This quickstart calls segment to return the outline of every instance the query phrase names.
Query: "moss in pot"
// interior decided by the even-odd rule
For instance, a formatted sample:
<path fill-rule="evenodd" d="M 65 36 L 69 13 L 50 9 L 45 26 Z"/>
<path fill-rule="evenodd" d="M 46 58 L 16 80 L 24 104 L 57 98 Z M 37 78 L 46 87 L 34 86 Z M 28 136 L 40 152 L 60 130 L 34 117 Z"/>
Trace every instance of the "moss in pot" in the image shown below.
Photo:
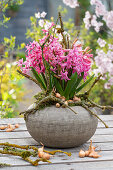
<path fill-rule="evenodd" d="M 62 148 L 66 148 L 78 146 L 82 144 L 91 138 L 95 132 L 97 127 L 98 119 L 107 127 L 109 127 L 99 117 L 96 113 L 94 107 L 98 107 L 102 109 L 108 108 L 109 109 L 113 108 L 109 106 L 101 106 L 97 104 L 90 100 L 90 92 L 91 90 L 102 75 L 99 75 L 96 79 L 93 74 L 88 80 L 87 77 L 88 73 L 91 67 L 91 59 L 93 56 L 89 47 L 82 49 L 82 45 L 77 43 L 77 37 L 72 44 L 69 40 L 69 35 L 64 30 L 60 12 L 58 19 L 60 23 L 60 27 L 61 28 L 57 29 L 57 24 L 51 23 L 47 29 L 42 29 L 43 38 L 38 41 L 39 42 L 34 41 L 26 46 L 28 54 L 26 56 L 26 61 L 23 61 L 23 59 L 19 60 L 18 64 L 21 68 L 17 71 L 27 78 L 33 81 L 41 87 L 42 91 L 35 95 L 36 101 L 30 108 L 22 113 L 26 121 L 26 125 L 28 130 L 31 135 L 37 142 L 41 142 L 46 146 L 51 147 Z M 82 94 L 80 92 L 93 78 L 95 79 L 92 85 L 86 92 Z M 27 73 L 31 71 L 33 76 L 32 77 Z M 59 39 L 59 34 L 62 39 L 63 40 Z M 84 78 L 84 83 L 81 83 Z"/>

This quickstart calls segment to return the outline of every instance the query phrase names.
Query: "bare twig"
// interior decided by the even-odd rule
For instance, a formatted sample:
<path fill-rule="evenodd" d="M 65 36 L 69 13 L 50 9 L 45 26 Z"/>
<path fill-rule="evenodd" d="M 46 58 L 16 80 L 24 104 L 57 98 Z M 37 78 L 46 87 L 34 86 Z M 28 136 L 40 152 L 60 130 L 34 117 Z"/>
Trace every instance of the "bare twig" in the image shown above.
<path fill-rule="evenodd" d="M 93 115 L 99 119 L 105 126 L 107 129 L 108 127 L 108 126 L 97 114 L 92 111 L 84 104 L 82 104 L 82 108 L 83 107 Z"/>
<path fill-rule="evenodd" d="M 94 81 L 93 83 L 89 89 L 86 93 L 87 93 L 88 96 L 90 92 L 95 85 L 100 79 L 102 76 L 102 74 L 100 74 Z"/>
<path fill-rule="evenodd" d="M 92 107 L 97 107 L 103 110 L 104 111 L 106 109 L 113 109 L 113 107 L 111 106 L 102 106 L 96 103 L 89 99 L 87 100 L 94 106 Z"/>

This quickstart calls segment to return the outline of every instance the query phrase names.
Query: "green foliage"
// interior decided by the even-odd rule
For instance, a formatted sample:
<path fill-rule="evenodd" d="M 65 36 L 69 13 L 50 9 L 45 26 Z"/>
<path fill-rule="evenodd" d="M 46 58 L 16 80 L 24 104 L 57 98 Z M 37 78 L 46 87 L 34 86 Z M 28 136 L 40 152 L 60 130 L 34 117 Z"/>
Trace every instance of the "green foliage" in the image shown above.
<path fill-rule="evenodd" d="M 80 14 L 81 22 L 84 17 L 85 15 L 85 12 L 89 10 L 90 6 L 90 0 L 78 0 L 80 6 L 79 10 L 80 8 Z"/>
<path fill-rule="evenodd" d="M 1 1 L 0 2 L 0 11 L 1 15 L 0 20 L 0 27 L 3 26 L 7 27 L 6 23 L 7 25 L 7 23 L 10 19 L 10 17 L 6 17 L 5 14 L 6 10 L 10 7 L 12 7 L 14 10 L 13 6 L 14 7 L 15 5 L 16 9 L 15 7 L 16 10 L 17 6 L 19 7 L 19 5 L 22 5 L 24 1 L 25 0 L 3 0 Z"/>
<path fill-rule="evenodd" d="M 34 76 L 44 90 L 48 89 L 47 88 L 47 87 L 44 81 L 46 80 L 44 79 L 43 79 L 42 75 L 37 73 L 37 71 L 33 68 L 32 67 L 32 72 Z"/>
<path fill-rule="evenodd" d="M 73 99 L 74 95 L 83 89 L 94 77 L 94 75 L 91 76 L 91 77 L 81 84 L 81 82 L 83 78 L 84 75 L 83 72 L 81 76 L 76 75 L 78 74 L 76 73 L 72 74 L 70 78 L 71 79 L 66 82 L 65 81 L 60 79 L 56 77 L 54 73 L 51 70 L 50 75 L 50 80 L 52 76 L 51 90 L 50 88 L 50 90 L 51 92 L 54 86 L 56 88 L 56 92 L 60 93 L 63 96 L 68 100 L 71 99 Z M 47 89 L 47 83 L 46 85 L 44 78 L 43 79 L 44 74 L 42 77 L 42 74 L 38 74 L 36 70 L 33 67 L 32 70 L 34 76 L 39 83 L 42 88 L 46 91 Z"/>
<path fill-rule="evenodd" d="M 59 92 L 63 97 L 64 95 L 64 93 L 63 88 L 60 83 L 56 77 L 53 77 L 55 87 L 58 93 Z"/>
<path fill-rule="evenodd" d="M 15 46 L 15 41 L 16 37 L 14 36 L 9 37 L 11 38 L 4 37 L 4 40 L 3 44 L 6 48 L 6 51 L 13 50 Z"/>
<path fill-rule="evenodd" d="M 77 79 L 78 77 L 76 71 L 75 73 L 71 75 L 70 80 L 68 81 L 64 91 L 64 96 L 68 99 L 69 99 L 71 95 L 72 95 L 73 98 L 74 94 L 73 96 L 72 94 L 73 90 L 73 87 L 78 86 L 76 85 Z M 75 90 L 74 89 L 74 93 L 75 95 Z"/>
<path fill-rule="evenodd" d="M 83 89 L 86 85 L 90 83 L 90 81 L 94 78 L 94 74 L 89 78 L 80 86 L 76 89 L 76 93 L 77 93 Z"/>
<path fill-rule="evenodd" d="M 14 4 L 9 5 L 8 10 L 11 10 L 15 12 L 19 11 L 20 7 L 19 5 L 14 3 Z"/>
<path fill-rule="evenodd" d="M 68 32 L 71 37 L 70 36 L 72 42 L 76 37 L 77 37 L 79 32 L 76 28 L 73 20 L 71 18 L 69 19 L 67 20 L 69 21 L 65 21 L 64 24 L 64 29 Z"/>
<path fill-rule="evenodd" d="M 16 71 L 17 67 L 14 63 L 6 63 L 6 64 L 0 72 L 0 97 L 0 117 L 4 118 L 9 117 L 13 117 L 17 115 L 18 113 L 18 108 L 17 110 L 18 104 L 18 100 L 19 102 L 22 98 L 24 93 L 23 92 L 23 83 L 24 79 L 19 76 Z M 5 59 L 3 62 L 3 59 L 0 63 L 3 66 L 5 63 Z"/>
<path fill-rule="evenodd" d="M 10 59 L 12 55 L 15 48 L 15 39 L 17 38 L 12 36 L 9 38 L 4 37 L 4 42 L 2 43 L 4 48 L 4 52 L 3 53 L 1 57 L 0 55 L 1 60 L 0 61 L 0 117 L 4 118 L 11 117 L 15 117 L 18 113 L 18 108 L 17 110 L 18 104 L 18 100 L 19 102 L 22 98 L 24 93 L 23 92 L 23 83 L 24 79 L 19 75 L 17 73 L 17 67 L 15 62 L 11 63 L 9 59 Z M 0 2 L 0 11 L 1 15 L 0 22 L 0 26 L 4 26 L 6 27 L 7 22 L 11 19 L 7 17 L 6 17 L 4 13 L 8 9 L 10 5 L 14 4 L 17 5 L 21 5 L 23 2 L 23 0 L 14 0 L 6 1 L 8 0 L 3 0 L 1 1 Z"/>
<path fill-rule="evenodd" d="M 27 29 L 26 36 L 26 38 L 31 38 L 33 40 L 38 41 L 43 35 L 41 29 L 41 28 L 42 27 L 38 26 L 37 19 L 35 17 L 31 16 L 30 18 L 31 24 L 31 28 Z"/>
<path fill-rule="evenodd" d="M 89 78 L 85 84 L 84 82 L 81 86 L 81 81 L 83 78 L 83 73 L 79 78 L 77 74 L 78 73 L 72 74 L 73 75 L 69 78 L 71 79 L 67 82 L 56 77 L 54 73 L 50 71 L 50 65 L 49 68 L 49 77 L 51 86 L 50 89 L 51 91 L 54 86 L 55 86 L 57 92 L 58 92 L 67 99 L 73 98 L 77 89 L 77 93 L 78 92 L 83 88 L 90 82 L 93 77 L 93 75 L 90 79 Z M 38 22 L 37 18 L 33 17 L 30 17 L 31 24 L 31 28 L 27 29 L 27 34 L 26 32 L 27 38 L 31 38 L 33 40 L 37 41 L 44 36 L 41 29 L 43 28 L 38 25 Z M 71 45 L 73 41 L 73 36 L 75 39 L 78 35 L 78 31 L 76 29 L 72 19 L 68 19 L 70 20 L 63 22 L 64 26 L 64 30 L 65 30 L 69 33 L 71 41 Z M 45 76 L 41 74 L 38 74 L 32 67 L 32 71 L 34 76 L 41 85 L 44 90 L 48 89 L 47 88 L 47 85 L 44 78 Z M 67 14 L 67 10 L 66 9 L 59 6 L 58 11 L 60 11 L 63 17 Z M 49 20 L 46 20 L 45 18 L 44 22 L 46 22 L 47 21 L 56 23 L 56 22 L 53 17 Z M 59 21 L 57 21 L 57 24 L 59 24 Z M 54 33 L 50 31 L 50 35 L 52 33 Z M 46 64 L 48 64 L 47 62 Z M 86 45 L 85 46 L 86 48 Z"/>
<path fill-rule="evenodd" d="M 37 41 L 43 37 L 42 27 L 39 26 L 37 18 L 36 18 L 33 16 L 30 17 L 31 27 L 27 29 L 26 36 L 26 38 L 31 38 L 33 40 Z M 73 36 L 75 39 L 75 34 L 76 36 L 78 32 L 75 27 L 74 21 L 70 18 L 69 17 L 68 21 L 63 22 L 64 24 L 64 28 L 70 35 L 71 40 L 73 40 Z M 67 14 L 67 9 L 65 8 L 61 8 L 63 7 L 59 6 L 58 11 L 60 11 L 63 17 Z M 56 23 L 56 21 L 52 16 L 50 20 L 46 20 L 45 18 L 45 22 L 48 21 L 48 22 L 52 22 Z"/>
<path fill-rule="evenodd" d="M 84 23 L 81 27 L 79 37 L 84 47 L 89 46 L 93 51 L 93 53 L 94 55 L 98 46 L 97 41 L 98 37 L 98 33 L 97 35 L 93 30 L 88 30 L 86 29 Z"/>
<path fill-rule="evenodd" d="M 73 98 L 75 93 L 76 93 L 77 87 L 80 86 L 80 82 L 82 81 L 84 75 L 83 72 L 79 78 L 78 76 L 76 82 L 72 88 L 70 95 L 70 98 Z"/>
<path fill-rule="evenodd" d="M 83 45 L 83 49 L 84 48 L 88 46 L 93 50 L 94 58 L 96 55 L 96 49 L 100 47 L 99 46 L 97 42 L 97 40 L 100 36 L 103 39 L 105 39 L 107 43 L 111 43 L 112 41 L 112 40 L 111 36 L 108 36 L 106 32 L 107 31 L 102 30 L 98 33 L 95 32 L 93 28 L 92 28 L 89 30 L 86 29 L 84 24 L 82 23 L 82 25 L 80 27 L 80 31 L 77 30 L 75 26 L 74 22 L 72 19 L 68 19 L 68 21 L 65 21 L 64 24 L 64 29 L 70 34 L 71 42 L 73 42 L 73 38 L 79 37 L 77 38 L 80 39 Z M 69 82 L 69 84 L 64 81 L 65 80 L 62 81 L 52 75 L 54 82 L 54 84 L 57 90 L 60 94 L 65 96 L 67 99 L 73 96 L 76 90 L 76 93 L 80 91 L 78 90 L 84 91 L 82 90 L 84 89 L 88 90 L 86 89 L 91 86 L 90 81 L 92 84 L 93 74 L 90 79 L 89 77 L 87 80 L 85 84 L 83 81 L 84 80 L 78 79 L 75 86 L 73 86 L 72 90 L 70 90 L 71 84 L 71 80 L 67 82 Z M 96 102 L 98 103 L 100 102 L 104 105 L 109 104 L 107 105 L 111 105 L 111 100 L 112 102 L 113 98 L 110 88 L 109 90 L 105 90 L 104 87 L 104 83 L 106 83 L 102 80 L 98 83 L 96 87 L 93 88 L 91 95 L 91 99 Z M 38 20 L 34 17 L 30 17 L 31 24 L 31 28 L 27 29 L 27 33 L 26 34 L 27 38 L 31 38 L 33 40 L 38 41 L 39 38 L 42 38 L 43 34 L 42 33 L 41 28 L 38 24 Z M 80 12 L 81 22 L 82 22 L 85 12 L 88 10 L 93 10 L 91 9 L 90 8 L 90 0 L 82 1 L 84 0 L 78 0 L 78 1 L 80 4 Z M 59 6 L 58 11 L 60 11 L 63 17 L 67 14 L 67 10 L 66 9 Z M 52 16 L 51 19 L 46 21 L 51 21 L 56 22 L 54 18 Z M 107 50 L 106 45 L 104 48 L 105 53 Z M 93 68 L 96 68 L 95 64 L 94 63 Z M 105 27 L 104 27 L 105 29 L 107 28 Z M 113 88 L 112 86 L 111 89 Z M 109 98 L 108 96 L 109 94 Z"/>

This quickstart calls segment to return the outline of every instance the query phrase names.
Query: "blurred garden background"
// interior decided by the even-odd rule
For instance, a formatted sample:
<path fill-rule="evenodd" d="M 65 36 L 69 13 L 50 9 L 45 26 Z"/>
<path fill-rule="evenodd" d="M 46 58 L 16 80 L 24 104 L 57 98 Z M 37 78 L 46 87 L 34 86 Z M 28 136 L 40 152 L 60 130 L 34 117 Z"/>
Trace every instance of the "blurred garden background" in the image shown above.
<path fill-rule="evenodd" d="M 60 11 L 62 15 L 65 29 L 71 37 L 72 42 L 75 38 L 79 38 L 79 43 L 83 44 L 84 48 L 88 46 L 92 49 L 93 57 L 92 67 L 92 71 L 96 74 L 100 73 L 103 74 L 103 78 L 97 84 L 93 89 L 90 98 L 94 101 L 102 105 L 109 105 L 113 106 L 113 53 L 113 23 L 112 19 L 113 13 L 113 0 L 103 0 L 96 2 L 96 0 L 74 0 L 75 4 L 73 6 L 73 1 L 65 0 L 12 0 L 0 0 L 0 117 L 3 118 L 14 117 L 18 117 L 20 112 L 27 109 L 34 100 L 33 96 L 37 94 L 41 89 L 35 84 L 31 81 L 26 79 L 17 72 L 17 61 L 22 58 L 25 59 L 25 45 L 29 44 L 33 40 L 37 41 L 41 36 L 40 32 L 43 22 L 44 17 L 47 23 L 57 20 L 58 11 Z M 113 114 L 113 111 L 104 111 L 103 114 Z M 104 16 L 106 12 L 107 16 Z"/>

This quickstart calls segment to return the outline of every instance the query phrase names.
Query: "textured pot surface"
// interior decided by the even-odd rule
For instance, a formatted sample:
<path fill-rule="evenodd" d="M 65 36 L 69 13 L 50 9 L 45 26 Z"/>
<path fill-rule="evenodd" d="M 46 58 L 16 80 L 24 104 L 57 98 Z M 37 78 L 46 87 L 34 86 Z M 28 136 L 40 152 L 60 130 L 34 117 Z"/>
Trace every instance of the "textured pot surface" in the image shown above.
<path fill-rule="evenodd" d="M 96 130 L 98 122 L 97 118 L 91 115 L 87 110 L 80 106 L 75 106 L 71 108 L 76 111 L 78 114 L 73 113 L 72 111 L 67 108 L 57 108 L 54 106 L 50 106 L 52 107 L 47 107 L 39 111 L 35 112 L 35 114 L 29 114 L 26 123 L 27 128 L 32 137 L 38 142 L 42 142 L 45 146 L 50 147 L 62 148 L 66 148 L 78 146 L 84 143 L 92 137 Z M 94 109 L 92 110 L 96 112 Z"/>

